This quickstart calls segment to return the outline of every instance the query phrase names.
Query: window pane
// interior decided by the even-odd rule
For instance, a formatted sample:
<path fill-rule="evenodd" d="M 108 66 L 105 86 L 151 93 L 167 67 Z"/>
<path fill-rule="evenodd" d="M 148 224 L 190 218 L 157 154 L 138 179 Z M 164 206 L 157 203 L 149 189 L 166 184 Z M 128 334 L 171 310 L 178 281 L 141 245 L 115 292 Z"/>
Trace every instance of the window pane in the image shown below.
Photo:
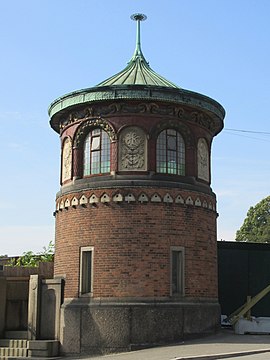
<path fill-rule="evenodd" d="M 85 140 L 84 147 L 84 176 L 89 175 L 90 173 L 90 140 L 90 135 L 89 133 Z"/>
<path fill-rule="evenodd" d="M 81 278 L 81 293 L 83 294 L 92 292 L 91 291 L 91 286 L 92 286 L 91 282 L 91 278 L 92 274 L 91 275 L 92 269 L 92 251 L 83 251 L 82 254 L 82 263 L 81 267 L 82 271 Z"/>
<path fill-rule="evenodd" d="M 182 277 L 183 279 L 183 268 L 182 251 L 172 251 L 172 277 L 171 281 L 172 289 L 172 294 L 182 294 L 183 290 Z"/>
<path fill-rule="evenodd" d="M 176 150 L 176 137 L 174 136 L 168 136 L 168 149 L 171 150 Z"/>
<path fill-rule="evenodd" d="M 84 167 L 84 171 L 83 172 L 84 176 L 95 174 L 105 173 L 110 172 L 110 140 L 108 134 L 104 131 L 100 129 L 93 129 L 88 135 L 85 140 L 84 147 L 84 159 L 83 163 Z"/>
<path fill-rule="evenodd" d="M 98 128 L 92 130 L 92 135 L 99 135 L 101 130 Z"/>
<path fill-rule="evenodd" d="M 157 140 L 156 155 L 156 168 L 157 172 L 171 174 L 181 175 L 185 175 L 185 146 L 184 141 L 180 133 L 173 129 L 166 129 L 160 133 Z"/>
<path fill-rule="evenodd" d="M 92 141 L 91 148 L 92 152 L 94 150 L 99 150 L 100 146 L 100 138 L 99 136 L 97 137 L 92 137 Z"/>

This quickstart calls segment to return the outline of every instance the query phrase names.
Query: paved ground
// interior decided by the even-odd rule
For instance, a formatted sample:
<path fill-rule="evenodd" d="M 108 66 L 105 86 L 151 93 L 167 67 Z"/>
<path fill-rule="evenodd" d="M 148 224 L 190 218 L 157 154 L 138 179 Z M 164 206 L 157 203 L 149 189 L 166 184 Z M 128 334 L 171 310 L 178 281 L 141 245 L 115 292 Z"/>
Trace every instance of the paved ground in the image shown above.
<path fill-rule="evenodd" d="M 226 360 L 269 360 L 269 353 L 257 353 L 259 354 L 255 354 L 244 356 L 242 355 L 238 357 L 234 357 L 226 358 Z"/>
<path fill-rule="evenodd" d="M 195 340 L 187 341 L 171 346 L 165 346 L 119 354 L 101 356 L 91 357 L 81 357 L 81 359 L 98 360 L 169 360 L 214 359 L 218 359 L 235 357 L 241 355 L 247 354 L 265 353 L 265 359 L 270 359 L 270 335 L 237 335 L 231 330 L 225 329 L 214 335 Z M 79 359 L 79 357 L 72 357 L 71 359 Z"/>

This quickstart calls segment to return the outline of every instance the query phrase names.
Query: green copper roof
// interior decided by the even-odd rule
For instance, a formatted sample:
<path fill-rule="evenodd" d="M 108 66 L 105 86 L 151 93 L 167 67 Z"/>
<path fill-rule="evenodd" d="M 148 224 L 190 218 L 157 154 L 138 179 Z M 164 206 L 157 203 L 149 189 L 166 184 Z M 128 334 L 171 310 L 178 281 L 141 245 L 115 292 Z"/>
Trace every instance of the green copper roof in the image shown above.
<path fill-rule="evenodd" d="M 50 123 L 53 129 L 59 133 L 61 132 L 61 124 L 74 113 L 76 119 L 76 112 L 98 104 L 108 104 L 115 110 L 114 104 L 118 104 L 121 108 L 121 102 L 134 101 L 142 103 L 157 102 L 161 101 L 173 105 L 187 106 L 194 109 L 194 121 L 199 124 L 206 127 L 215 135 L 223 128 L 223 119 L 225 115 L 225 111 L 219 103 L 207 96 L 183 89 L 162 77 L 151 69 L 142 52 L 140 41 L 140 21 L 145 20 L 147 16 L 140 14 L 134 14 L 131 18 L 137 21 L 137 32 L 135 52 L 125 69 L 94 87 L 79 90 L 63 95 L 52 102 L 48 110 L 51 119 Z M 209 121 L 204 122 L 204 119 L 200 118 L 201 111 L 209 117 Z M 95 116 L 102 116 L 108 114 L 101 109 Z"/>
<path fill-rule="evenodd" d="M 151 69 L 143 54 L 141 49 L 140 34 L 140 22 L 146 19 L 146 16 L 142 14 L 135 14 L 130 17 L 137 22 L 137 28 L 136 45 L 134 53 L 131 59 L 126 67 L 122 71 L 103 81 L 96 86 L 106 86 L 129 85 L 150 85 L 167 87 L 176 88 L 180 88 L 173 83 L 167 80 L 163 77 Z"/>

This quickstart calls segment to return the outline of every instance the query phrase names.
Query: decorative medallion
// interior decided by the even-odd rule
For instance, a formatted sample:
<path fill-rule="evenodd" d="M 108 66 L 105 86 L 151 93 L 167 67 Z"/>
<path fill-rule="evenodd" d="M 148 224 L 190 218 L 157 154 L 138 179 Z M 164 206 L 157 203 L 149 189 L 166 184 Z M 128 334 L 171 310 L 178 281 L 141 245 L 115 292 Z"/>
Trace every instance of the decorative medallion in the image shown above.
<path fill-rule="evenodd" d="M 146 157 L 146 138 L 145 134 L 143 130 L 137 127 L 128 127 L 123 130 L 120 135 L 119 148 L 119 170 L 125 171 L 134 170 L 147 170 Z"/>

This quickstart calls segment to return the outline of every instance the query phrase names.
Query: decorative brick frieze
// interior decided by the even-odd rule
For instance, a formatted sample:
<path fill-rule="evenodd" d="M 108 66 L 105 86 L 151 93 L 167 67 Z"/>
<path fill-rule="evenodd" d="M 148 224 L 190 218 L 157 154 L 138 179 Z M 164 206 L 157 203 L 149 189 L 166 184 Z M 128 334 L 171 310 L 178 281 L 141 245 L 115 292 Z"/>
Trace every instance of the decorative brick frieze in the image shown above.
<path fill-rule="evenodd" d="M 136 203 L 164 203 L 168 205 L 175 204 L 185 206 L 190 206 L 199 207 L 216 212 L 215 204 L 215 198 L 201 194 L 198 196 L 195 192 L 190 196 L 188 192 L 182 191 L 182 192 L 169 190 L 173 195 L 167 192 L 164 195 L 165 189 L 160 189 L 156 192 L 147 190 L 147 194 L 137 189 L 129 192 L 122 191 L 115 193 L 114 189 L 108 189 L 100 195 L 100 190 L 95 193 L 89 190 L 83 193 L 71 194 L 58 198 L 56 202 L 56 213 L 68 207 L 75 207 L 79 205 L 88 205 L 109 203 L 112 202 L 119 203 L 125 202 L 129 204 Z"/>

